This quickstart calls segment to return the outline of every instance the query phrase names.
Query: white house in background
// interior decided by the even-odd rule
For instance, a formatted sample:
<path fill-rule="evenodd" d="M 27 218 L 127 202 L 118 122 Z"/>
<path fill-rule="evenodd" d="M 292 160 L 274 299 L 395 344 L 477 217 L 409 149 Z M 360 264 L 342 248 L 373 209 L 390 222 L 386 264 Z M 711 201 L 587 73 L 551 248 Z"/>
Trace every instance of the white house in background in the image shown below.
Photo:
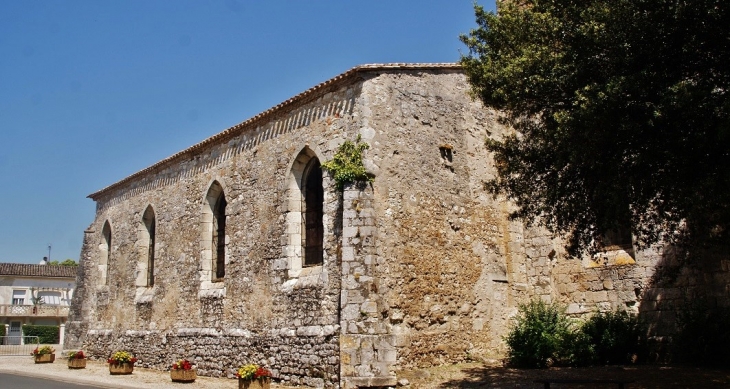
<path fill-rule="evenodd" d="M 22 325 L 26 324 L 39 325 L 57 325 L 61 327 L 59 343 L 63 343 L 65 324 L 68 316 L 70 303 L 76 284 L 76 278 L 77 266 L 44 265 L 9 263 L 0 263 L 0 325 L 4 325 L 8 336 L 20 336 Z"/>

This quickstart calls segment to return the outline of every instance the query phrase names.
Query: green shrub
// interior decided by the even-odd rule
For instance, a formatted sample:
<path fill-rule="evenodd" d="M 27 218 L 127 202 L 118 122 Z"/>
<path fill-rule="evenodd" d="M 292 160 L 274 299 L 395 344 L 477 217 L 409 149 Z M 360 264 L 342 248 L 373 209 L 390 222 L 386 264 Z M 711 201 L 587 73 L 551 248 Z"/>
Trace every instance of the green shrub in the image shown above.
<path fill-rule="evenodd" d="M 39 336 L 39 344 L 57 344 L 59 341 L 59 326 L 37 325 L 22 325 L 23 336 Z"/>
<path fill-rule="evenodd" d="M 597 359 L 596 356 L 596 346 L 592 342 L 590 336 L 579 330 L 578 330 L 568 332 L 563 340 L 560 363 L 564 365 L 575 366 L 586 366 L 593 365 Z"/>
<path fill-rule="evenodd" d="M 697 300 L 686 310 L 679 313 L 677 319 L 678 331 L 673 340 L 673 359 L 677 361 L 691 364 L 730 367 L 730 329 L 730 309 L 717 307 L 710 309 L 704 300 Z"/>
<path fill-rule="evenodd" d="M 631 315 L 624 311 L 596 313 L 580 327 L 580 331 L 591 346 L 593 360 L 589 363 L 608 364 L 622 364 L 634 362 L 634 357 L 644 357 L 644 346 L 645 330 L 635 315 Z"/>
<path fill-rule="evenodd" d="M 514 325 L 505 338 L 508 348 L 508 358 L 510 363 L 517 367 L 538 368 L 548 366 L 563 359 L 566 354 L 565 341 L 572 338 L 571 325 L 562 308 L 539 301 L 533 301 L 519 306 L 519 312 Z"/>
<path fill-rule="evenodd" d="M 5 326 L 4 324 L 0 324 L 0 336 L 4 336 L 6 335 L 5 332 Z"/>

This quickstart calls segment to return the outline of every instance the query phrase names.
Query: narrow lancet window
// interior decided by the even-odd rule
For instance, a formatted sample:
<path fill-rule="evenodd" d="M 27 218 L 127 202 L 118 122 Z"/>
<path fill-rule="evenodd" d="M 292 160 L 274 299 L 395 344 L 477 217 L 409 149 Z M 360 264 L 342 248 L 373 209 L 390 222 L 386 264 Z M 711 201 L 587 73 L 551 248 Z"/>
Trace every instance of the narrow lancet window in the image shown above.
<path fill-rule="evenodd" d="M 226 244 L 225 240 L 226 234 L 226 208 L 227 204 L 222 190 L 213 207 L 213 214 L 212 243 L 213 257 L 212 261 L 214 280 L 218 281 L 223 279 L 225 275 L 225 266 Z"/>
<path fill-rule="evenodd" d="M 322 183 L 322 172 L 319 160 L 316 158 L 312 158 L 307 165 L 304 172 L 302 191 L 302 224 L 304 230 L 302 236 L 303 256 L 304 254 L 303 266 L 308 266 L 321 265 L 323 262 L 323 237 L 324 233 L 323 222 L 323 211 L 324 193 Z"/>
<path fill-rule="evenodd" d="M 145 247 L 144 254 L 146 257 L 146 286 L 150 287 L 154 286 L 154 274 L 155 252 L 155 235 L 156 224 L 155 215 L 152 207 L 148 207 L 143 216 L 144 232 L 147 236 L 147 247 Z"/>
<path fill-rule="evenodd" d="M 100 278 L 99 285 L 106 285 L 108 282 L 108 275 L 109 261 L 111 253 L 112 243 L 112 238 L 111 227 L 108 220 L 106 221 L 102 229 L 102 241 L 99 247 L 100 248 L 99 265 L 99 274 Z"/>

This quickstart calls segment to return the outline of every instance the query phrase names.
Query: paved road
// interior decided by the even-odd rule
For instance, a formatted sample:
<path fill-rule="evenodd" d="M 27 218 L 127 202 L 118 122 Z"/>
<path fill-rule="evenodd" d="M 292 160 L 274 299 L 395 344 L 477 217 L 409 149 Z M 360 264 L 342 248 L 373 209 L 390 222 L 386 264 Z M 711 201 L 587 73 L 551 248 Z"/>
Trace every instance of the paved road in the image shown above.
<path fill-rule="evenodd" d="M 100 387 L 77 384 L 46 379 L 4 373 L 0 373 L 0 388 L 25 389 L 36 389 L 40 388 L 45 389 L 95 389 Z"/>

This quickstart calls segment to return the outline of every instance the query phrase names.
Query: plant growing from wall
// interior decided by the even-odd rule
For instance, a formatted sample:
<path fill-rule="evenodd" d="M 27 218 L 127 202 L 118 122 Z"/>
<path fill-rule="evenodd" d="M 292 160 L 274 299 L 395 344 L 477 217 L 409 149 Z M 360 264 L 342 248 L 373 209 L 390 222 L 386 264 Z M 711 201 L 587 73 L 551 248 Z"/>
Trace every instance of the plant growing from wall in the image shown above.
<path fill-rule="evenodd" d="M 339 148 L 331 160 L 324 162 L 321 166 L 332 174 L 339 190 L 343 190 L 345 185 L 356 181 L 371 182 L 373 178 L 367 174 L 364 166 L 362 160 L 363 151 L 369 148 L 368 144 L 361 141 L 360 135 L 358 135 L 355 142 L 349 141 L 345 141 Z"/>

